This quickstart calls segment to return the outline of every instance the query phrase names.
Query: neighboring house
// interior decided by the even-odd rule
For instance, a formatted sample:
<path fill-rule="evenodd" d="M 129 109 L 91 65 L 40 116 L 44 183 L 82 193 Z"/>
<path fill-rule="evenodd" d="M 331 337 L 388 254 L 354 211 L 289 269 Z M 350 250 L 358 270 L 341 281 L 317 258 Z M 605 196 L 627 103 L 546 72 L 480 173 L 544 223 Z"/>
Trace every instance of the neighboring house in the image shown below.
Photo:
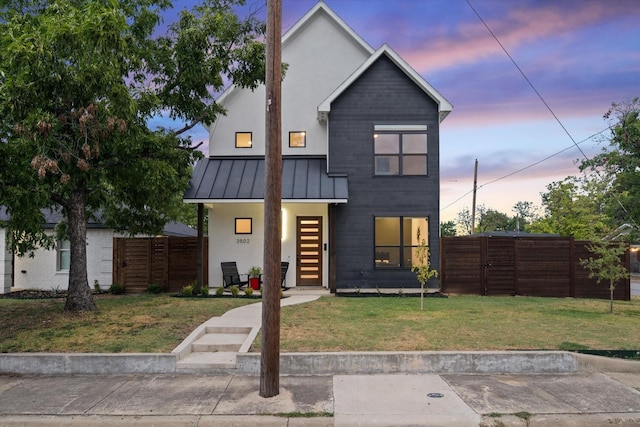
<path fill-rule="evenodd" d="M 375 51 L 325 4 L 322 0 L 288 31 L 282 38 L 282 57 L 288 68 L 282 86 L 282 260 L 290 263 L 286 286 L 321 286 L 336 290 L 352 288 L 398 288 L 420 287 L 410 268 L 415 253 L 418 229 L 430 246 L 432 267 L 438 268 L 439 257 L 439 124 L 452 109 L 451 104 L 430 85 L 386 44 Z M 209 215 L 209 261 L 209 285 L 222 285 L 221 261 L 236 261 L 241 274 L 254 265 L 261 265 L 263 257 L 263 214 L 265 133 L 265 87 L 253 91 L 233 87 L 223 93 L 218 100 L 228 111 L 209 127 L 210 156 L 197 164 L 189 187 L 184 197 L 186 203 L 204 203 Z"/>
<path fill-rule="evenodd" d="M 21 257 L 13 254 L 8 246 L 6 232 L 1 226 L 2 221 L 8 220 L 7 213 L 4 207 L 0 207 L 0 279 L 0 293 L 6 293 L 16 289 L 66 290 L 68 286 L 70 255 L 70 249 L 68 240 L 61 240 L 56 243 L 56 247 L 50 250 L 44 249 L 35 250 L 32 258 L 28 255 Z M 87 225 L 87 271 L 89 284 L 92 288 L 96 279 L 102 288 L 106 289 L 112 284 L 113 238 L 125 236 L 94 220 L 90 220 Z M 162 234 L 168 236 L 196 236 L 195 230 L 181 223 L 168 223 Z M 45 217 L 45 228 L 47 233 L 53 233 L 54 228 L 62 218 L 59 213 L 48 210 L 43 210 Z"/>

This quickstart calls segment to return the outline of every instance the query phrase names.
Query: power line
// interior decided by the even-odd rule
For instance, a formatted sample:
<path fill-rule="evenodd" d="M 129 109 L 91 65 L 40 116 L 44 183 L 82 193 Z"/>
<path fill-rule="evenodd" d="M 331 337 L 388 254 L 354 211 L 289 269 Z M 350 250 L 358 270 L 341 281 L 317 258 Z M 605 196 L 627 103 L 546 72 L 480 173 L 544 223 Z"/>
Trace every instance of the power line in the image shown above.
<path fill-rule="evenodd" d="M 576 146 L 572 145 L 565 148 L 542 159 L 521 168 L 515 171 L 501 177 L 492 180 L 477 187 L 479 189 L 499 181 L 507 178 L 524 171 L 530 168 L 546 161 L 575 147 Z M 610 129 L 608 126 L 607 128 L 603 129 L 576 143 L 578 145 L 583 143 L 597 136 Z M 473 192 L 473 190 L 470 190 L 455 200 L 439 210 L 443 211 L 464 198 L 465 197 Z"/>
<path fill-rule="evenodd" d="M 466 0 L 467 3 L 485 27 L 507 56 L 544 105 L 564 131 L 586 160 L 590 160 L 574 139 L 570 133 L 549 105 L 517 63 L 487 24 L 477 11 L 471 4 L 470 0 Z"/>

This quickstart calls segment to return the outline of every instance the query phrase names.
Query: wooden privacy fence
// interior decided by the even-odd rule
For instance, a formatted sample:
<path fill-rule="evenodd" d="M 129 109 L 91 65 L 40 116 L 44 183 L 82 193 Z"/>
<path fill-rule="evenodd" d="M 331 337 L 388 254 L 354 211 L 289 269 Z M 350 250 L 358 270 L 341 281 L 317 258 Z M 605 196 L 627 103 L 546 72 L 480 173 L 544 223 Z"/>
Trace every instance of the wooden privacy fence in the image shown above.
<path fill-rule="evenodd" d="M 113 283 L 124 285 L 126 292 L 144 292 L 149 284 L 160 284 L 165 291 L 178 292 L 183 287 L 197 280 L 197 237 L 168 237 L 164 236 L 148 238 L 113 238 Z M 204 238 L 203 268 L 205 281 L 208 276 L 208 239 Z"/>
<path fill-rule="evenodd" d="M 608 283 L 596 284 L 596 279 L 589 278 L 589 272 L 580 264 L 580 260 L 593 256 L 587 248 L 589 241 L 577 241 L 572 238 L 561 237 L 521 236 L 469 236 L 465 237 L 441 237 L 441 262 L 440 269 L 441 291 L 448 293 L 491 295 L 519 295 L 555 297 L 595 298 L 610 299 Z M 614 300 L 630 300 L 630 280 L 626 279 L 617 283 L 614 293 Z M 628 249 L 624 256 L 625 266 L 629 267 L 630 258 Z"/>

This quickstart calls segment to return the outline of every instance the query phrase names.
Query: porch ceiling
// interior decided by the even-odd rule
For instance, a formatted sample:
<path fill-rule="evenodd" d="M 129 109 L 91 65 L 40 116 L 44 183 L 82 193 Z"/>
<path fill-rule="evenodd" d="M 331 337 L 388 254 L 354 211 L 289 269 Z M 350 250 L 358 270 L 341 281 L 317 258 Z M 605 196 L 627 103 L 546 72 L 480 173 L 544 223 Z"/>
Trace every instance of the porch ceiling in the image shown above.
<path fill-rule="evenodd" d="M 199 161 L 196 165 L 189 186 L 184 195 L 184 201 L 190 203 L 253 202 L 258 202 L 264 199 L 265 162 L 263 158 L 207 158 Z M 283 202 L 303 202 L 346 203 L 348 198 L 348 184 L 347 177 L 343 175 L 337 176 L 327 174 L 326 158 L 284 158 L 282 165 L 282 196 Z"/>

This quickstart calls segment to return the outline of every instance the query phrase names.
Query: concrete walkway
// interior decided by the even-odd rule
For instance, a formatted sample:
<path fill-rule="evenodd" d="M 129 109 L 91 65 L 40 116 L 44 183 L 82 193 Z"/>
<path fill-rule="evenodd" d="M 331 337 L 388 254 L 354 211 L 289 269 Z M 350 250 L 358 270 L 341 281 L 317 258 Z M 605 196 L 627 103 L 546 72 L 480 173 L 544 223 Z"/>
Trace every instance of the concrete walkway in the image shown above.
<path fill-rule="evenodd" d="M 640 363 L 564 352 L 451 352 L 317 353 L 281 354 L 280 395 L 267 399 L 259 396 L 260 379 L 255 370 L 257 354 L 240 352 L 248 350 L 246 343 L 261 324 L 261 303 L 233 310 L 202 325 L 170 355 L 0 355 L 0 426 L 251 426 L 495 426 L 640 426 Z M 203 355 L 205 365 L 179 366 L 192 353 L 228 353 L 236 355 L 235 367 L 205 366 L 212 361 Z M 320 294 L 299 290 L 283 300 L 283 305 L 314 301 Z M 218 345 L 229 351 L 205 351 L 208 345 Z M 11 359 L 31 360 L 32 364 L 6 363 Z M 244 335 L 237 353 L 235 348 L 241 340 L 236 335 Z M 187 356 L 177 361 L 181 351 Z M 94 360 L 85 365 L 84 357 Z"/>
<path fill-rule="evenodd" d="M 221 369 L 234 369 L 236 365 L 236 357 L 238 353 L 247 353 L 256 337 L 262 325 L 262 303 L 256 303 L 233 309 L 219 317 L 211 318 L 197 328 L 171 353 L 177 356 L 176 366 L 178 371 L 189 372 L 215 371 Z M 311 302 L 323 296 L 332 295 L 324 288 L 310 288 L 291 289 L 286 292 L 287 297 L 281 300 L 281 307 Z"/>

